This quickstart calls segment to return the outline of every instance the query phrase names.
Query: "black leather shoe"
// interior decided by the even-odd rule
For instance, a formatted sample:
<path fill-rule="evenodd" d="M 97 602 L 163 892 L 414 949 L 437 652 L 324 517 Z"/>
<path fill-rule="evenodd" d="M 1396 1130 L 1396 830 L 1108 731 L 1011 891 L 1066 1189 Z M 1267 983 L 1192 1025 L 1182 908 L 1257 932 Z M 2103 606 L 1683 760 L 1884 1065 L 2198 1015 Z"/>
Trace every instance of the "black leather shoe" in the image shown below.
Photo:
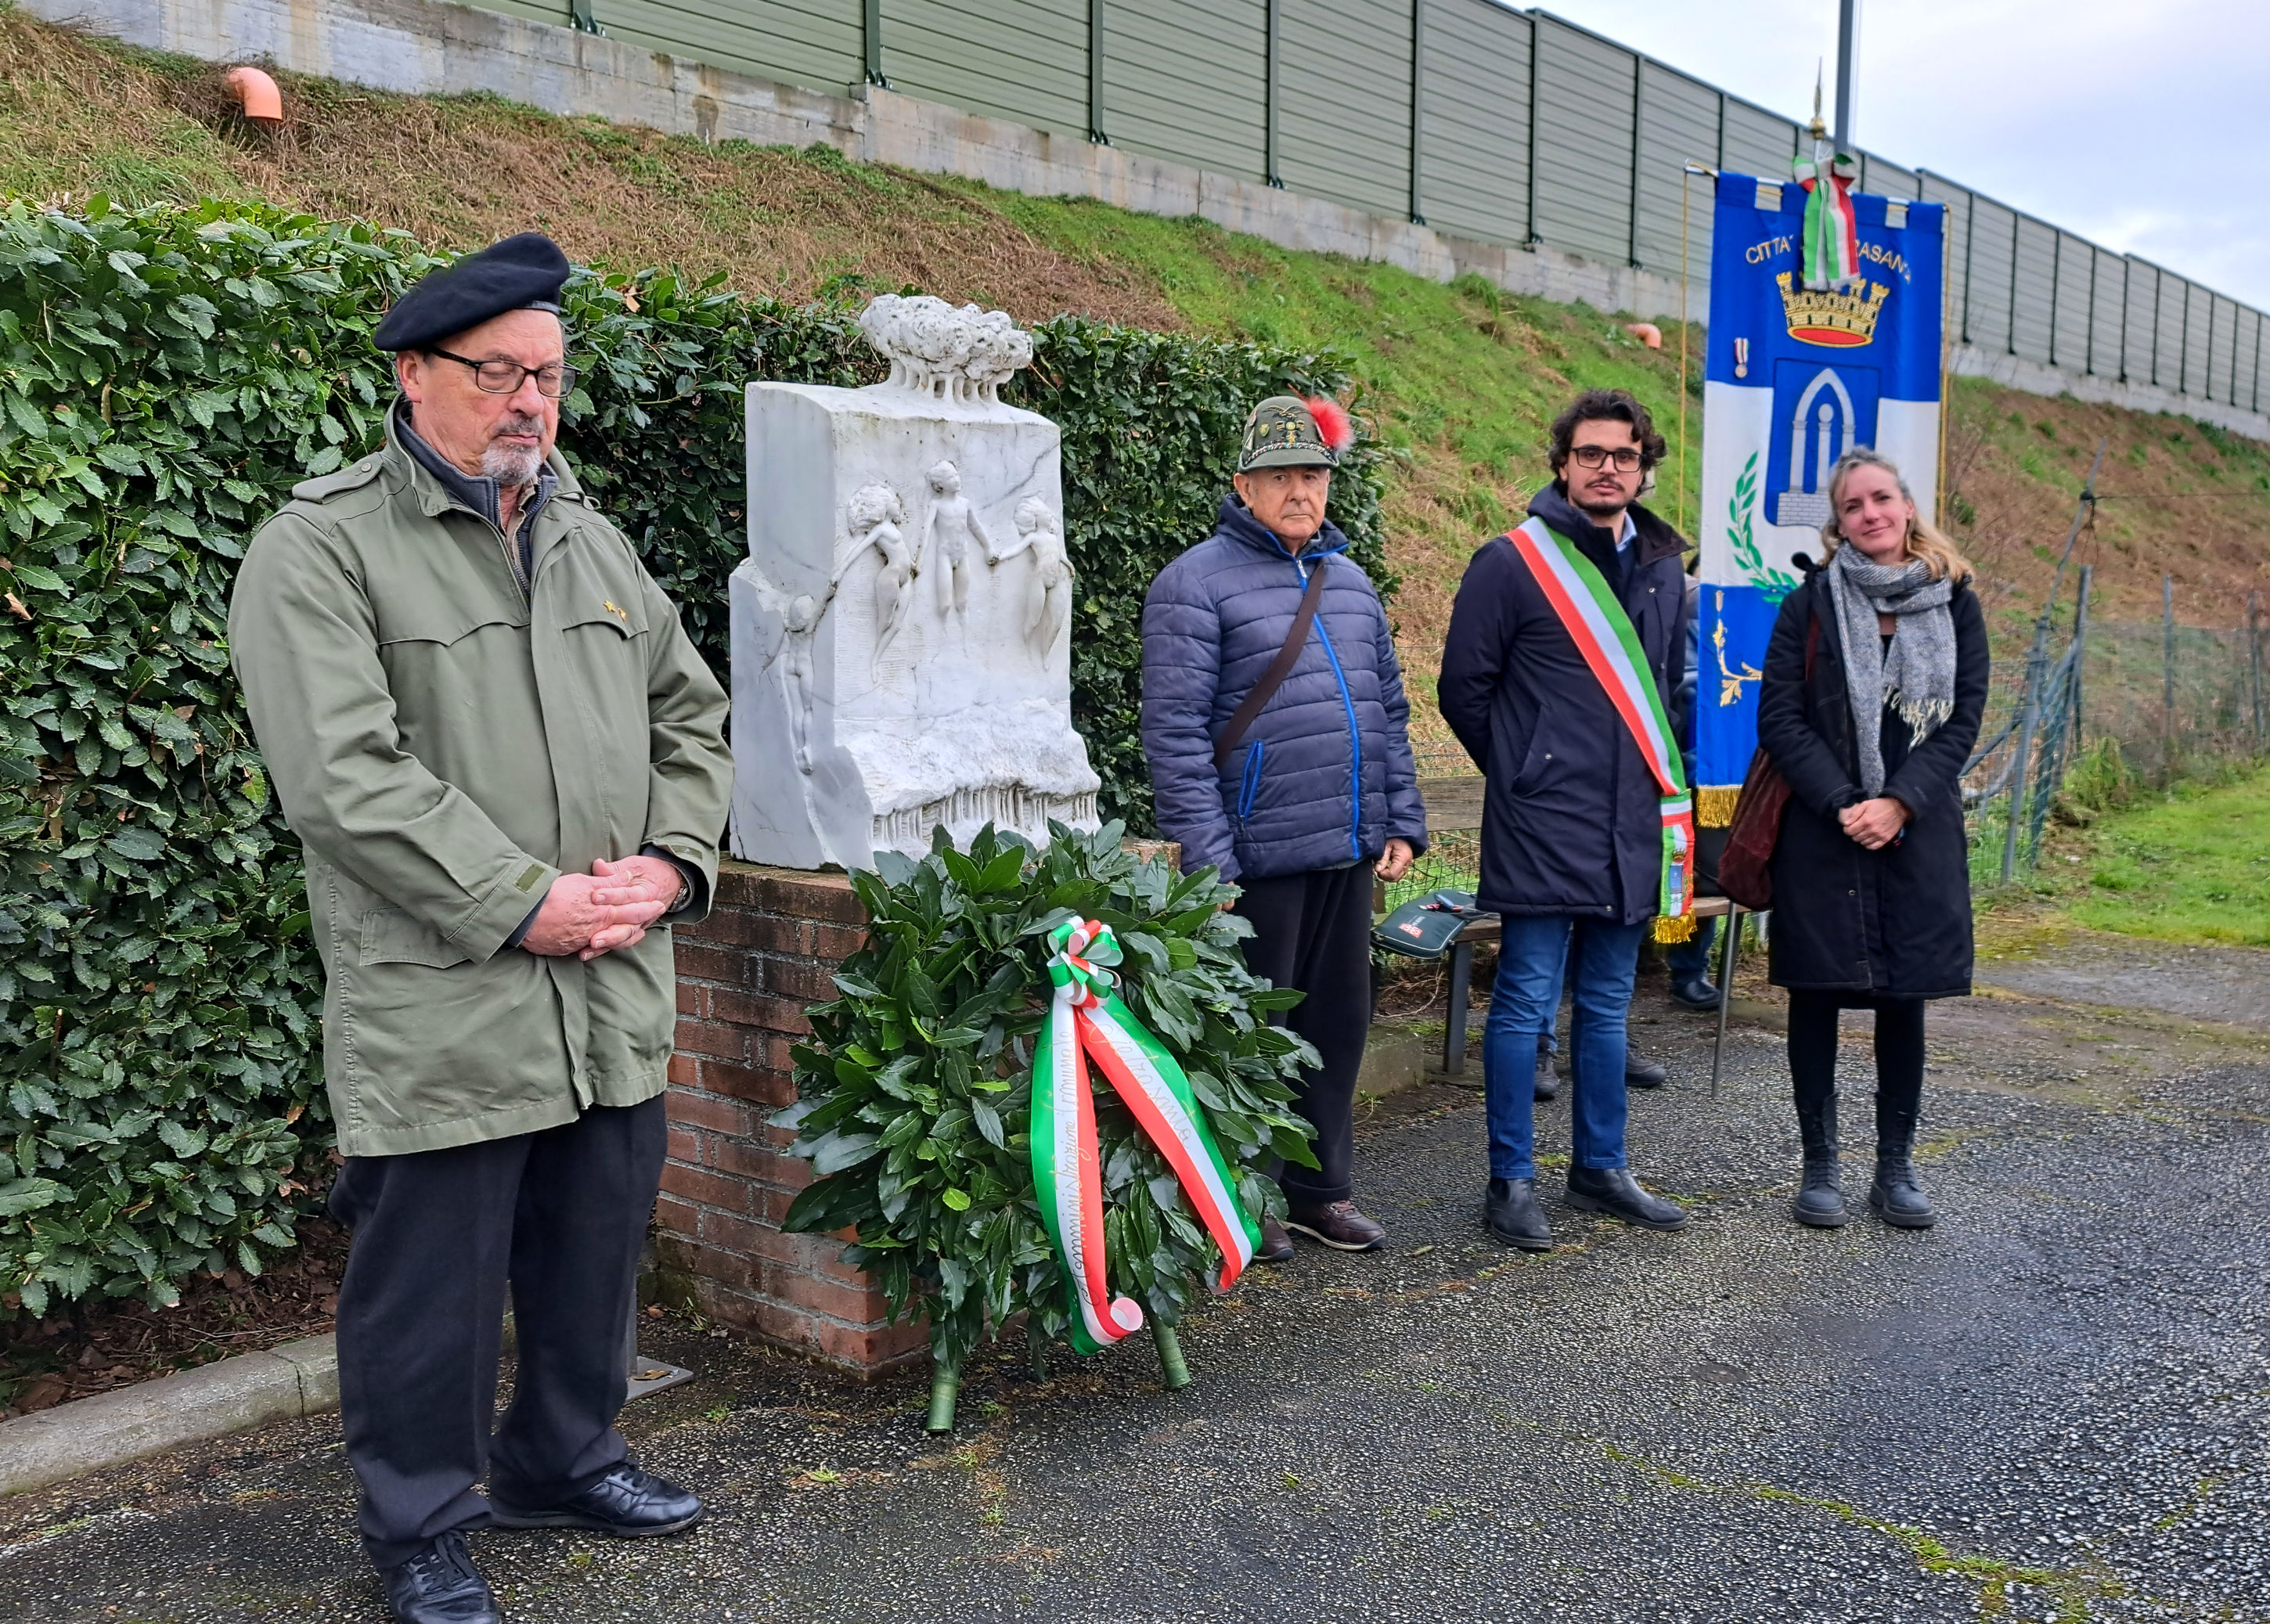
<path fill-rule="evenodd" d="M 1550 1251 L 1553 1243 L 1548 1223 L 1535 1198 L 1533 1179 L 1510 1180 L 1492 1177 L 1486 1192 L 1485 1222 L 1492 1235 L 1502 1242 L 1526 1250 Z"/>
<path fill-rule="evenodd" d="M 701 1521 L 705 1513 L 701 1502 L 692 1494 L 626 1461 L 586 1491 L 553 1506 L 538 1509 L 514 1509 L 491 1494 L 493 1519 L 496 1525 L 508 1528 L 575 1528 L 623 1537 L 650 1537 L 679 1533 Z"/>
<path fill-rule="evenodd" d="M 1706 977 L 1698 976 L 1672 983 L 1669 994 L 1674 1002 L 1688 1009 L 1703 1012 L 1717 1012 L 1723 997 L 1720 990 Z"/>
<path fill-rule="evenodd" d="M 1822 1227 L 1839 1227 L 1848 1221 L 1849 1213 L 1842 1193 L 1838 1164 L 1833 1157 L 1819 1159 L 1808 1156 L 1805 1163 L 1801 1186 L 1792 1204 L 1792 1217 L 1802 1225 Z"/>
<path fill-rule="evenodd" d="M 1347 1251 L 1369 1251 L 1385 1244 L 1385 1228 L 1362 1213 L 1350 1199 L 1324 1204 L 1291 1204 L 1287 1227 L 1309 1235 L 1332 1249 Z"/>
<path fill-rule="evenodd" d="M 1638 1226 L 1665 1232 L 1680 1230 L 1688 1224 L 1689 1214 L 1677 1205 L 1647 1192 L 1626 1168 L 1592 1169 L 1572 1166 L 1568 1173 L 1567 1198 L 1572 1208 L 1606 1213 Z"/>
<path fill-rule="evenodd" d="M 1294 1245 L 1283 1225 L 1272 1217 L 1265 1215 L 1260 1220 L 1261 1242 L 1255 1253 L 1255 1262 L 1278 1265 L 1290 1261 L 1294 1254 Z"/>
<path fill-rule="evenodd" d="M 1868 1195 L 1868 1205 L 1888 1226 L 1925 1229 L 1934 1225 L 1936 1214 L 1917 1182 L 1909 1156 L 1879 1156 L 1875 1175 Z"/>
<path fill-rule="evenodd" d="M 1628 1087 L 1648 1089 L 1663 1087 L 1667 1081 L 1667 1069 L 1661 1064 L 1646 1060 L 1628 1052 L 1625 1079 Z"/>
<path fill-rule="evenodd" d="M 488 1585 L 472 1564 L 462 1533 L 453 1531 L 435 1538 L 413 1556 L 382 1574 L 389 1618 L 400 1624 L 501 1624 L 501 1616 Z"/>
<path fill-rule="evenodd" d="M 1559 1089 L 1559 1079 L 1555 1072 L 1554 1057 L 1548 1051 L 1539 1050 L 1534 1075 L 1534 1100 L 1539 1102 L 1550 1102 L 1557 1099 Z"/>

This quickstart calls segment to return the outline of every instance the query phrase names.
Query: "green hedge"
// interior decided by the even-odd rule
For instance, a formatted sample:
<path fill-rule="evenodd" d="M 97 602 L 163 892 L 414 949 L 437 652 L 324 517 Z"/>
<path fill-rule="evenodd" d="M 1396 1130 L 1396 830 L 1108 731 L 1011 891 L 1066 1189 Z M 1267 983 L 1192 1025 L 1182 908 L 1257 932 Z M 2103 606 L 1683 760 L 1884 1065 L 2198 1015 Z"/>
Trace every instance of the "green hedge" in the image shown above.
<path fill-rule="evenodd" d="M 336 467 L 375 441 L 391 378 L 367 337 L 390 298 L 435 263 L 408 236 L 233 203 L 123 211 L 100 198 L 70 213 L 12 202 L 0 219 L 0 1307 L 38 1312 L 89 1292 L 170 1301 L 175 1280 L 290 1244 L 294 1212 L 325 1180 L 318 967 L 308 936 L 298 849 L 278 816 L 228 671 L 224 631 L 231 574 L 250 533 L 300 477 Z M 1046 325 L 1016 398 L 1065 425 L 1068 545 L 1081 583 L 1075 612 L 1075 716 L 1104 780 L 1109 813 L 1149 827 L 1148 796 L 1134 730 L 1140 593 L 1160 564 L 1208 530 L 1245 405 L 1275 389 L 1336 390 L 1346 381 L 1328 359 L 1060 319 Z M 879 374 L 857 333 L 850 293 L 797 308 L 649 271 L 576 275 L 568 299 L 586 383 L 568 403 L 563 448 L 675 597 L 708 657 L 726 666 L 725 580 L 744 544 L 741 382 L 754 376 L 856 384 Z M 1379 568 L 1378 478 L 1367 441 L 1335 500 L 1361 559 Z"/>

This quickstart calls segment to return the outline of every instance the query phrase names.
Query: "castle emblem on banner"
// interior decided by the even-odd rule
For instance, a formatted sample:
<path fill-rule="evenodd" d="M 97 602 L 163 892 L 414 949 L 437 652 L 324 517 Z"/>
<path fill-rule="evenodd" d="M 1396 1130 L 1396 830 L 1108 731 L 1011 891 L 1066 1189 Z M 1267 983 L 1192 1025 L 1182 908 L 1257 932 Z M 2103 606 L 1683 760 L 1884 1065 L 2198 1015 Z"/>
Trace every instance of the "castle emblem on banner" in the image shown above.
<path fill-rule="evenodd" d="M 1797 288 L 1791 272 L 1781 272 L 1777 278 L 1788 334 L 1801 342 L 1821 346 L 1844 348 L 1864 346 L 1872 342 L 1880 315 L 1890 290 L 1884 285 L 1863 282 L 1857 292 L 1847 293 Z"/>

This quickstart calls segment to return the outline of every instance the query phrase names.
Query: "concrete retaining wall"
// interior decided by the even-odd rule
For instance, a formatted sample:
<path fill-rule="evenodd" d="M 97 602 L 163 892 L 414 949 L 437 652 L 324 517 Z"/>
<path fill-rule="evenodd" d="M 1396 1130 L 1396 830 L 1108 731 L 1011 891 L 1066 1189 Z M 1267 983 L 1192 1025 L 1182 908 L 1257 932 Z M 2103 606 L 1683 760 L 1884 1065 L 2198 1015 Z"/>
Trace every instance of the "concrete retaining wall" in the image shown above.
<path fill-rule="evenodd" d="M 2053 397 L 2069 394 L 2077 399 L 2141 412 L 2175 414 L 2222 427 L 2258 441 L 2270 441 L 2270 413 L 2250 412 L 2237 406 L 2196 400 L 2155 387 L 2088 374 L 2077 374 L 2009 354 L 1962 345 L 1953 352 L 1951 367 L 1957 375 L 1982 377 L 2025 392 Z"/>

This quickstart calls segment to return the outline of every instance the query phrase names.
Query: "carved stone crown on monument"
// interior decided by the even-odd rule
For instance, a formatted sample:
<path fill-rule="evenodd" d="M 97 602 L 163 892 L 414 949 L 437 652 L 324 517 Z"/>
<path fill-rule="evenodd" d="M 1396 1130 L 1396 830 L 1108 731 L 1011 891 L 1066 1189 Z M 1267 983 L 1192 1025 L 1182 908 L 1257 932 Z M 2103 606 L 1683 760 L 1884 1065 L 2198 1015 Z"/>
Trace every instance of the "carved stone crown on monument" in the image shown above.
<path fill-rule="evenodd" d="M 924 853 L 937 825 L 964 843 L 988 821 L 1044 845 L 1050 819 L 1093 830 L 1099 782 L 1070 716 L 1069 627 L 1072 581 L 1063 535 L 1059 430 L 1046 418 L 1000 403 L 998 387 L 1033 360 L 1032 340 L 1003 313 L 885 294 L 862 313 L 860 328 L 892 367 L 886 382 L 859 389 L 760 382 L 746 387 L 749 552 L 731 578 L 734 793 L 731 849 L 744 859 L 797 868 L 871 866 L 876 849 Z"/>

